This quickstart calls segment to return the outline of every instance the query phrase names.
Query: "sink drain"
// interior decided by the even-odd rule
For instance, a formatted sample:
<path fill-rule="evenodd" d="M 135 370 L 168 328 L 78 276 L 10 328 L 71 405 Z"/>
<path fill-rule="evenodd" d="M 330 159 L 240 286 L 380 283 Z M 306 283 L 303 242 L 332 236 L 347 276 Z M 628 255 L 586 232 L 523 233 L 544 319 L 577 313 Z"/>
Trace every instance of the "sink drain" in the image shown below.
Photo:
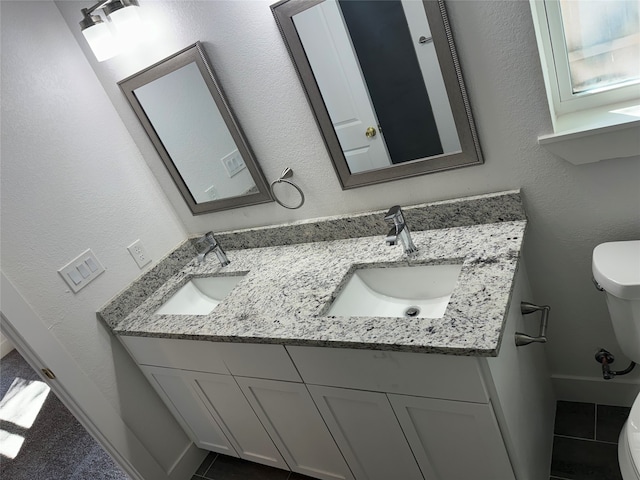
<path fill-rule="evenodd" d="M 404 315 L 406 317 L 412 318 L 417 316 L 420 312 L 420 310 L 419 308 L 415 306 L 410 306 L 412 307 L 409 307 L 405 310 Z"/>

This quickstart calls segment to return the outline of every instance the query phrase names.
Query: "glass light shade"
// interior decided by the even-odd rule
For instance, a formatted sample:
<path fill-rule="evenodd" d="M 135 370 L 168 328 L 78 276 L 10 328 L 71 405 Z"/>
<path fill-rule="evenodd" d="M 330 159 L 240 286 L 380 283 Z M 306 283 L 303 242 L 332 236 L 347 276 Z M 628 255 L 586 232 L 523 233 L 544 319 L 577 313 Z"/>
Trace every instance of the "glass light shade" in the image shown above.
<path fill-rule="evenodd" d="M 83 29 L 82 32 L 87 42 L 91 48 L 98 61 L 101 62 L 113 57 L 119 53 L 118 46 L 106 23 L 97 23 L 90 27 Z"/>
<path fill-rule="evenodd" d="M 109 17 L 116 30 L 116 34 L 120 43 L 125 48 L 133 46 L 139 43 L 143 40 L 145 27 L 138 14 L 138 6 L 132 5 L 117 10 L 110 13 Z"/>

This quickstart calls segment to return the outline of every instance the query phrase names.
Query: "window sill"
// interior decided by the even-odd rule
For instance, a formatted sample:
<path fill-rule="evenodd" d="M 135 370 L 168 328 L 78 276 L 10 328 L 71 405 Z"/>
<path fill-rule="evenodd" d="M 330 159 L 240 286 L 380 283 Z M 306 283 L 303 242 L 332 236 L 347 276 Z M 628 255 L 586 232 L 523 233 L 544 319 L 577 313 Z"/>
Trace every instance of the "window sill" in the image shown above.
<path fill-rule="evenodd" d="M 557 118 L 555 126 L 556 133 L 538 137 L 538 142 L 552 153 L 575 165 L 590 163 L 604 160 L 636 156 L 640 156 L 640 114 L 625 114 L 614 111 L 631 105 L 619 105 L 614 110 L 610 107 L 568 114 Z"/>

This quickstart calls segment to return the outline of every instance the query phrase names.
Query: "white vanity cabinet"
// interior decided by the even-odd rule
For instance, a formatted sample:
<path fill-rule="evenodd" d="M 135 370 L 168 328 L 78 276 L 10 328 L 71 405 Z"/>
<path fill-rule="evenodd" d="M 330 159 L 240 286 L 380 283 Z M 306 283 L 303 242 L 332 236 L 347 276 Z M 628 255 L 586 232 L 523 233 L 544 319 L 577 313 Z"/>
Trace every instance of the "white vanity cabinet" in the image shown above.
<path fill-rule="evenodd" d="M 385 480 L 391 478 L 441 480 L 516 480 L 507 449 L 491 404 L 479 360 L 473 357 L 465 357 L 342 349 L 327 349 L 311 347 L 287 347 L 319 410 L 358 480 Z M 344 388 L 348 383 L 363 389 Z"/>
<path fill-rule="evenodd" d="M 238 457 L 239 455 L 213 415 L 209 405 L 203 402 L 198 391 L 199 387 L 196 381 L 188 375 L 189 371 L 159 367 L 140 365 L 142 371 L 194 443 L 199 447 L 204 449 Z"/>
<path fill-rule="evenodd" d="M 236 379 L 258 416 L 285 458 L 292 471 L 324 480 L 336 480 L 353 479 L 351 472 L 319 413 L 304 384 L 251 378 L 238 377 Z"/>
<path fill-rule="evenodd" d="M 201 448 L 284 469 L 288 468 L 281 455 L 260 423 L 232 376 L 151 366 L 141 366 L 142 371 L 150 380 L 165 402 L 190 433 L 193 441 Z"/>
<path fill-rule="evenodd" d="M 555 403 L 542 344 L 515 347 L 514 331 L 537 332 L 539 318 L 524 319 L 520 311 L 520 301 L 531 299 L 523 265 L 517 275 L 498 357 L 429 354 L 375 350 L 214 342 L 125 336 L 119 337 L 190 437 L 199 447 L 326 480 L 543 480 L 549 477 Z"/>
<path fill-rule="evenodd" d="M 480 480 L 505 479 L 515 479 L 514 474 L 496 418 L 490 404 L 483 404 L 399 395 L 388 395 L 394 411 L 425 478 L 437 480 L 454 479 L 475 479 Z"/>
<path fill-rule="evenodd" d="M 353 472 L 356 479 L 385 480 L 396 478 L 406 480 L 424 480 L 386 395 L 382 393 L 312 385 L 307 386 L 336 442 L 339 446 Z"/>
<path fill-rule="evenodd" d="M 197 446 L 201 448 L 296 472 L 326 480 L 352 480 L 353 476 L 293 364 L 283 347 L 278 345 L 236 344 L 153 338 L 120 336 L 120 338 L 154 388 Z"/>
<path fill-rule="evenodd" d="M 256 415 L 229 370 L 240 371 L 301 381 L 283 347 L 272 345 L 242 345 L 229 349 L 227 345 L 206 342 L 140 337 L 119 337 L 139 365 L 142 371 L 195 444 L 201 448 L 288 470 L 288 466 Z"/>
<path fill-rule="evenodd" d="M 385 480 L 389 478 L 440 480 L 542 480 L 549 478 L 555 403 L 542 344 L 515 347 L 515 330 L 535 333 L 540 318 L 524 319 L 520 311 L 520 302 L 531 298 L 523 267 L 517 274 L 499 356 L 486 358 L 480 357 L 296 346 L 286 347 L 301 376 L 353 472 L 356 480 Z"/>

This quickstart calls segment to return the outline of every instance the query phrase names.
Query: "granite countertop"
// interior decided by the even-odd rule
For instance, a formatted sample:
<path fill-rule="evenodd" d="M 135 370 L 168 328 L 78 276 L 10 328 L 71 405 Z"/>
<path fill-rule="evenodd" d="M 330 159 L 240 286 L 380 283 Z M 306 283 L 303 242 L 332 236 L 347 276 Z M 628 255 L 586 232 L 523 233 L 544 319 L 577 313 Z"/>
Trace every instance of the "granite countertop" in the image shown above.
<path fill-rule="evenodd" d="M 526 224 L 523 213 L 521 219 L 411 232 L 419 253 L 408 261 L 400 246 L 388 247 L 382 234 L 316 242 L 227 250 L 230 265 L 221 268 L 214 254 L 210 254 L 202 265 L 190 260 L 159 287 L 140 294 L 138 305 L 119 315 L 114 315 L 114 306 L 108 306 L 99 313 L 117 335 L 144 336 L 212 341 L 261 343 L 358 348 L 465 355 L 494 356 L 498 353 Z M 326 315 L 327 309 L 356 267 L 456 263 L 462 263 L 463 267 L 444 317 L 436 319 L 422 318 L 339 317 Z M 216 275 L 237 275 L 246 273 L 230 294 L 208 315 L 158 315 L 154 313 L 168 298 L 192 277 Z"/>

